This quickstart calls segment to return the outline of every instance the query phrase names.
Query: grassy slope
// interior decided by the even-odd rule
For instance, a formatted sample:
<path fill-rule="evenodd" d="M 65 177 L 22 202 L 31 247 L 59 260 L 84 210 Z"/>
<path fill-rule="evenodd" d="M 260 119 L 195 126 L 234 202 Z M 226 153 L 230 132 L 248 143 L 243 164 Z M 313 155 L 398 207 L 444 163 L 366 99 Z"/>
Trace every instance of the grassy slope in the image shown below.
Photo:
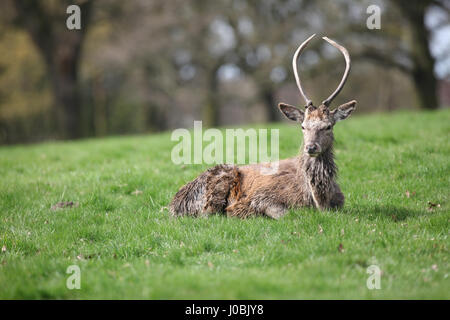
<path fill-rule="evenodd" d="M 214 216 L 208 219 L 169 218 L 166 211 L 161 211 L 181 185 L 193 178 L 207 166 L 175 166 L 170 160 L 171 143 L 169 134 L 149 136 L 111 138 L 74 142 L 0 148 L 0 247 L 5 246 L 7 251 L 0 253 L 0 298 L 285 298 L 450 298 L 449 259 L 449 154 L 450 113 L 448 109 L 434 113 L 407 113 L 354 117 L 336 126 L 336 152 L 340 175 L 339 181 L 346 198 L 345 208 L 338 212 L 323 212 L 307 209 L 293 211 L 279 221 L 262 218 L 243 220 Z M 297 127 L 274 123 L 273 128 L 280 128 L 281 158 L 296 154 L 300 141 Z M 66 290 L 66 268 L 72 264 L 80 265 L 82 274 L 82 290 Z M 366 268 L 375 262 L 382 270 L 381 290 L 368 290 Z M 51 211 L 49 207 L 62 200 L 79 202 L 78 208 Z M 428 201 L 442 205 L 432 211 L 427 210 Z M 337 250 L 341 242 L 345 251 Z M 412 195 L 408 198 L 405 194 L 407 189 Z M 137 188 L 142 194 L 132 194 Z"/>

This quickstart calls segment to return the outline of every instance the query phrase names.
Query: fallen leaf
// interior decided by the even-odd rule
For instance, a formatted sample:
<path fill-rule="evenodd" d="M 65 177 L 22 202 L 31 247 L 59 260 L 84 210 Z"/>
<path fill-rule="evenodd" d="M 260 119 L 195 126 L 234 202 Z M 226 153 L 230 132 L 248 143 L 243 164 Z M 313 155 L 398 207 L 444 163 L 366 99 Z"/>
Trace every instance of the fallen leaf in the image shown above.
<path fill-rule="evenodd" d="M 340 243 L 338 247 L 338 251 L 342 253 L 343 251 L 344 253 L 344 248 L 342 243 Z"/>
<path fill-rule="evenodd" d="M 59 202 L 52 206 L 51 208 L 52 210 L 56 210 L 66 208 L 78 207 L 78 202 L 68 201 L 64 202 Z"/>
<path fill-rule="evenodd" d="M 6 249 L 6 245 L 3 245 L 1 251 L 2 252 L 6 252 L 7 248 Z"/>
<path fill-rule="evenodd" d="M 83 255 L 82 254 L 78 254 L 80 255 L 76 255 L 78 256 L 76 257 L 78 260 L 82 260 L 83 259 Z"/>
<path fill-rule="evenodd" d="M 435 264 L 434 263 L 431 267 L 432 270 L 437 271 L 438 270 L 438 266 Z"/>
<path fill-rule="evenodd" d="M 213 268 L 214 266 L 212 262 L 208 261 L 208 266 L 209 268 Z"/>
<path fill-rule="evenodd" d="M 137 189 L 130 194 L 132 194 L 137 196 L 138 195 L 142 194 L 143 192 L 140 190 Z"/>
<path fill-rule="evenodd" d="M 440 204 L 434 203 L 433 203 L 429 201 L 428 204 L 428 211 L 432 211 L 435 208 L 440 208 L 441 206 Z"/>
<path fill-rule="evenodd" d="M 345 232 L 344 229 L 341 229 L 341 236 L 344 236 Z"/>
<path fill-rule="evenodd" d="M 317 226 L 319 227 L 319 231 L 318 231 L 321 235 L 323 232 L 323 227 L 322 229 L 321 225 Z"/>
<path fill-rule="evenodd" d="M 406 190 L 405 194 L 407 198 L 409 198 L 415 195 L 417 193 L 415 191 L 411 192 L 408 190 Z"/>

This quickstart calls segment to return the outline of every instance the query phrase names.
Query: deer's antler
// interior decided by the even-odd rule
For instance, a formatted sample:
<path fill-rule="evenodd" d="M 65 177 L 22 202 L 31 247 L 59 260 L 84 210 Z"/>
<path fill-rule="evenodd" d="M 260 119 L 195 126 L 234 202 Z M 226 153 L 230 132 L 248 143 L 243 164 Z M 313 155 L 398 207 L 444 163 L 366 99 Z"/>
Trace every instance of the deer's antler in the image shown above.
<path fill-rule="evenodd" d="M 348 52 L 345 48 L 334 41 L 326 37 L 323 37 L 323 39 L 339 50 L 344 56 L 346 62 L 346 66 L 344 74 L 340 83 L 338 87 L 327 99 L 322 102 L 326 107 L 330 107 L 329 106 L 332 101 L 339 93 L 342 89 L 348 77 L 351 65 L 350 57 Z"/>
<path fill-rule="evenodd" d="M 292 63 L 294 74 L 298 88 L 300 92 L 306 103 L 306 107 L 308 107 L 312 105 L 312 101 L 307 97 L 302 88 L 300 79 L 298 74 L 297 61 L 299 56 L 313 37 L 316 35 L 314 34 L 307 39 L 299 46 L 294 55 Z"/>

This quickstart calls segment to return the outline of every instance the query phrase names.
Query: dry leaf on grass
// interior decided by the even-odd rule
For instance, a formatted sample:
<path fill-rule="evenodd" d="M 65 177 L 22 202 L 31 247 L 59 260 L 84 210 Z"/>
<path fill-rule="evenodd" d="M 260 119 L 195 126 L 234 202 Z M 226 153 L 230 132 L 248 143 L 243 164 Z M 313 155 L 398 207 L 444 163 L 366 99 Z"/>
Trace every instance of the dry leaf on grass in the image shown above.
<path fill-rule="evenodd" d="M 408 190 L 406 190 L 405 194 L 407 198 L 409 198 L 415 195 L 417 193 L 415 191 L 411 192 Z"/>
<path fill-rule="evenodd" d="M 338 247 L 338 251 L 341 253 L 345 252 L 344 251 L 344 248 L 342 243 L 340 243 Z"/>
<path fill-rule="evenodd" d="M 52 206 L 51 208 L 52 210 L 56 210 L 66 208 L 78 207 L 78 202 L 68 201 L 64 201 L 66 202 L 59 202 Z"/>
<path fill-rule="evenodd" d="M 441 206 L 440 204 L 434 203 L 433 203 L 429 201 L 428 203 L 428 207 L 427 209 L 428 211 L 432 211 L 435 208 L 440 208 Z"/>

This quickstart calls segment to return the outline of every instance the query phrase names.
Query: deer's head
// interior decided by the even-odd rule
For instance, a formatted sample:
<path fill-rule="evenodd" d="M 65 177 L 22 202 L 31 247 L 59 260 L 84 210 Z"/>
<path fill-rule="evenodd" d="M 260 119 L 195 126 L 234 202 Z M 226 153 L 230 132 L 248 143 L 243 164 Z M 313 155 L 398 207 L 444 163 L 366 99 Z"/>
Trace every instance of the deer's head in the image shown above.
<path fill-rule="evenodd" d="M 304 99 L 306 103 L 304 111 L 296 107 L 280 102 L 279 107 L 282 113 L 289 119 L 297 122 L 301 125 L 304 137 L 304 152 L 310 156 L 315 157 L 332 147 L 333 139 L 333 128 L 336 122 L 346 119 L 354 111 L 356 104 L 355 100 L 346 103 L 331 111 L 329 107 L 332 101 L 339 93 L 343 87 L 347 79 L 350 69 L 350 58 L 347 50 L 332 40 L 325 37 L 322 38 L 341 51 L 344 56 L 346 63 L 346 68 L 342 79 L 337 89 L 318 107 L 314 106 L 313 102 L 307 97 L 302 88 L 301 82 L 298 75 L 297 62 L 299 56 L 309 42 L 315 35 L 314 34 L 302 43 L 298 48 L 294 55 L 292 64 L 297 85 L 301 95 Z"/>

